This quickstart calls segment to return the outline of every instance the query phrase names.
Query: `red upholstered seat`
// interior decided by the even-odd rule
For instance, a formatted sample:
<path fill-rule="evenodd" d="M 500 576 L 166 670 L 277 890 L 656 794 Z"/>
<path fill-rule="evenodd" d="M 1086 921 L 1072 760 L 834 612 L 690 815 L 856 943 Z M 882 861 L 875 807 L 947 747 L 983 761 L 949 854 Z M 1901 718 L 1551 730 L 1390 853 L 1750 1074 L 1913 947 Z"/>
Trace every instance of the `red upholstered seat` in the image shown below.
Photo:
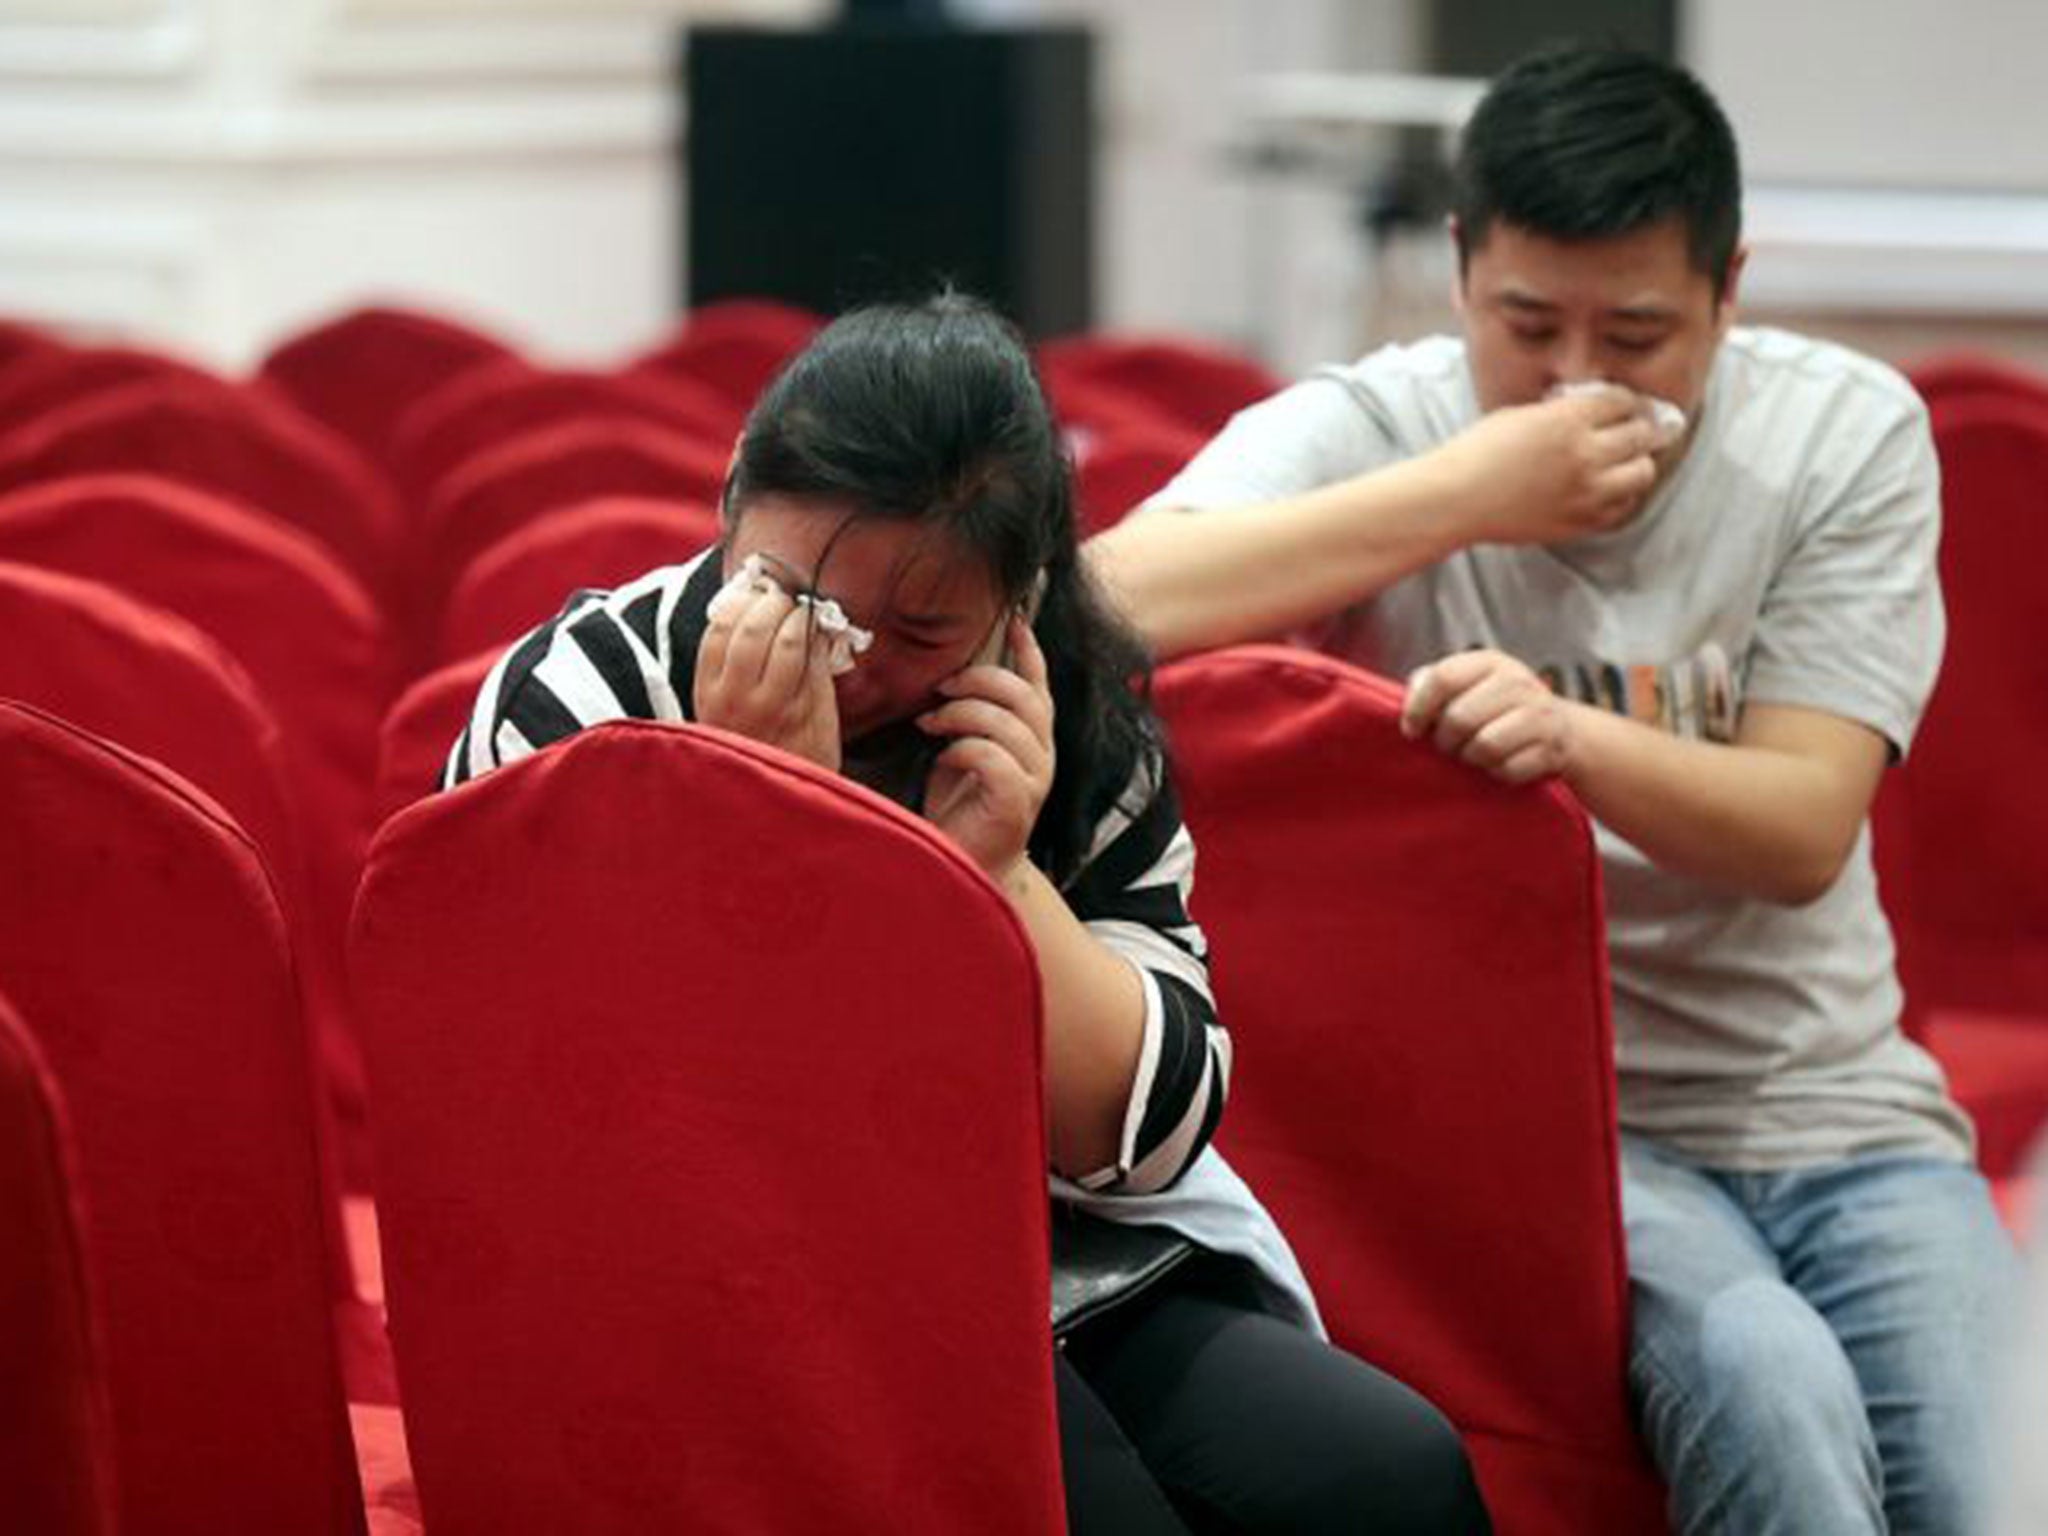
<path fill-rule="evenodd" d="M 1284 382 L 1256 362 L 1206 345 L 1168 338 L 1081 335 L 1048 342 L 1037 348 L 1037 364 L 1055 398 L 1086 388 L 1110 388 L 1159 410 L 1175 424 L 1206 439 L 1222 428 L 1237 411 L 1279 391 Z"/>
<path fill-rule="evenodd" d="M 710 730 L 632 723 L 603 726 L 402 813 L 379 833 L 356 912 L 351 956 L 371 1049 L 388 1296 L 421 1506 L 430 1529 L 495 1533 L 701 1531 L 1051 1532 L 1061 1528 L 1047 1321 L 1046 1212 L 1035 960 L 1017 920 L 994 890 L 933 828 L 811 765 Z"/>
<path fill-rule="evenodd" d="M 297 890 L 301 854 L 296 824 L 285 784 L 286 767 L 279 726 L 248 674 L 213 639 L 183 619 L 103 584 L 50 570 L 0 561 L 0 664 L 0 696 L 35 705 L 174 768 L 220 802 L 255 842 L 287 890 Z"/>
<path fill-rule="evenodd" d="M 227 497 L 309 534 L 335 553 L 369 589 L 380 593 L 390 579 L 398 532 L 396 503 L 374 472 L 338 439 L 295 413 L 255 397 L 162 380 L 128 385 L 60 409 L 0 438 L 0 491 L 62 476 L 103 473 L 152 474 Z"/>
<path fill-rule="evenodd" d="M 299 933 L 310 999 L 321 1019 L 324 1075 L 339 1099 L 351 1146 L 362 1138 L 361 1069 L 346 1020 L 341 984 L 341 940 L 368 836 L 378 732 L 388 688 L 385 624 L 368 593 L 318 543 L 295 529 L 208 493 L 147 476 L 87 476 L 53 481 L 0 497 L 0 558 L 99 580 L 188 620 L 216 640 L 246 668 L 280 725 L 307 866 L 307 921 Z M 358 1146 L 349 1162 L 358 1185 L 367 1178 L 366 1154 Z"/>
<path fill-rule="evenodd" d="M 1131 431 L 1091 434 L 1078 447 L 1076 455 L 1076 484 L 1079 500 L 1079 518 L 1084 537 L 1112 527 L 1147 498 L 1165 486 L 1203 446 L 1202 438 L 1190 433 L 1163 430 Z"/>
<path fill-rule="evenodd" d="M 617 418 L 597 418 L 530 430 L 483 452 L 449 472 L 436 487 L 424 513 L 420 577 L 423 611 L 434 614 L 470 563 L 500 541 L 550 513 L 600 496 L 637 496 L 716 506 L 721 498 L 731 443 L 714 444 L 649 423 Z"/>
<path fill-rule="evenodd" d="M 111 347 L 48 348 L 26 359 L 0 367 L 0 432 L 8 431 L 35 420 L 53 410 L 138 382 L 171 382 L 194 389 L 234 394 L 237 387 L 194 365 L 167 355 L 137 348 Z"/>
<path fill-rule="evenodd" d="M 83 1253 L 76 1185 L 76 1156 L 61 1095 L 28 1031 L 4 996 L 0 996 L 0 1383 L 0 1518 L 9 1530 L 45 1536 L 114 1536 L 113 1432 L 93 1302 Z"/>
<path fill-rule="evenodd" d="M 443 768 L 477 698 L 483 682 L 500 653 L 486 649 L 441 668 L 416 681 L 392 706 L 382 727 L 375 807 L 376 819 L 380 823 L 437 788 Z"/>
<path fill-rule="evenodd" d="M 395 423 L 408 406 L 471 367 L 514 358 L 514 350 L 500 340 L 447 317 L 389 306 L 367 306 L 319 322 L 280 342 L 261 362 L 258 377 L 290 398 L 301 410 L 343 437 L 375 465 L 387 463 Z"/>
<path fill-rule="evenodd" d="M 666 339 L 631 363 L 629 371 L 682 377 L 710 387 L 744 414 L 785 362 L 810 342 L 822 325 L 821 318 L 805 309 L 770 300 L 733 299 L 712 302 L 695 308 Z"/>
<path fill-rule="evenodd" d="M 25 705 L 0 705 L 0 969 L 12 997 L 34 1028 L 72 1113 L 86 1221 L 86 1254 L 101 1302 L 124 1536 L 241 1532 L 352 1533 L 363 1530 L 363 1512 L 329 1310 L 329 1262 L 315 1152 L 310 1075 L 283 915 L 257 850 L 217 805 L 171 772 Z"/>
<path fill-rule="evenodd" d="M 393 434 L 392 466 L 403 492 L 422 508 L 443 477 L 484 450 L 495 448 L 532 429 L 597 418 L 623 418 L 664 427 L 679 435 L 699 438 L 728 452 L 742 418 L 732 406 L 708 387 L 672 376 L 631 375 L 541 368 L 519 360 L 507 360 L 470 369 L 417 401 L 401 418 Z"/>
<path fill-rule="evenodd" d="M 1931 414 L 1943 473 L 1945 515 L 1940 560 L 1949 627 L 1941 676 L 1908 756 L 1881 795 L 1874 825 L 1883 896 L 1896 929 L 1913 1027 L 1951 1071 L 1959 1098 L 1980 1122 L 1983 1166 L 1995 1177 L 2011 1172 L 2033 1129 L 2048 1119 L 2048 844 L 2048 710 L 2048 627 L 2044 627 L 2038 555 L 2048 549 L 2048 403 L 2013 394 L 1978 393 L 1937 400 Z"/>
<path fill-rule="evenodd" d="M 1463 1430 L 1499 1530 L 1532 1533 L 1661 1530 L 1661 1490 L 1634 1436 L 1626 1395 L 1627 1287 L 1619 1203 L 1615 1090 L 1599 870 L 1584 814 L 1556 787 L 1510 790 L 1399 736 L 1397 687 L 1325 657 L 1275 647 L 1242 647 L 1164 667 L 1155 681 L 1188 821 L 1201 853 L 1193 909 L 1212 942 L 1220 1013 L 1235 1035 L 1239 1056 L 1219 1142 L 1293 1240 L 1337 1340 L 1428 1394 Z"/>
<path fill-rule="evenodd" d="M 1988 354 L 1968 351 L 1952 351 L 1922 359 L 1905 369 L 1909 380 L 1930 406 L 1978 396 L 2027 400 L 2048 404 L 2048 376 L 2011 360 Z"/>
<path fill-rule="evenodd" d="M 47 330 L 16 318 L 0 318 L 0 367 L 6 367 L 20 359 L 45 352 L 64 349 L 67 344 Z"/>
<path fill-rule="evenodd" d="M 635 496 L 609 496 L 555 510 L 504 538 L 470 562 L 444 608 L 440 655 L 454 659 L 501 647 L 559 611 L 568 593 L 579 588 L 611 588 L 653 569 L 680 562 L 718 540 L 721 525 L 713 504 Z"/>

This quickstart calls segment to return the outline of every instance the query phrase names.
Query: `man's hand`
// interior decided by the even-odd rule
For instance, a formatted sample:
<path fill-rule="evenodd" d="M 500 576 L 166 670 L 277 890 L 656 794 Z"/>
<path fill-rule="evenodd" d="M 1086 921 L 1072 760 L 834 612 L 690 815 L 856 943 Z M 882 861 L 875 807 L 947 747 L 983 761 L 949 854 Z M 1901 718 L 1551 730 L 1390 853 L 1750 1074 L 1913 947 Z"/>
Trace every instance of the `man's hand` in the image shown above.
<path fill-rule="evenodd" d="M 1050 789 L 1054 773 L 1053 710 L 1045 658 L 1027 622 L 1014 612 L 1008 619 L 1008 644 L 1015 666 L 971 665 L 939 685 L 947 701 L 917 718 L 919 726 L 932 735 L 952 739 L 937 758 L 927 784 L 924 813 L 1000 885 L 1010 878 L 1024 859 L 1031 833 Z"/>
<path fill-rule="evenodd" d="M 1656 455 L 1663 433 L 1647 416 L 1641 397 L 1622 387 L 1610 386 L 1530 405 L 1503 408 L 1489 413 L 1437 451 L 1442 465 L 1464 490 L 1456 500 L 1464 510 L 1466 543 L 1551 544 L 1621 527 L 1641 510 L 1658 481 Z"/>
<path fill-rule="evenodd" d="M 836 773 L 841 765 L 839 722 L 826 639 L 817 629 L 814 616 L 773 582 L 764 582 L 741 603 L 709 622 L 700 645 L 693 685 L 693 715 L 699 723 L 720 727 L 790 752 Z"/>
<path fill-rule="evenodd" d="M 1498 651 L 1482 650 L 1459 653 L 1417 670 L 1410 678 L 1399 727 L 1406 737 L 1429 740 L 1440 750 L 1509 784 L 1521 784 L 1565 772 L 1572 750 L 1572 705 L 1558 698 L 1528 666 Z"/>

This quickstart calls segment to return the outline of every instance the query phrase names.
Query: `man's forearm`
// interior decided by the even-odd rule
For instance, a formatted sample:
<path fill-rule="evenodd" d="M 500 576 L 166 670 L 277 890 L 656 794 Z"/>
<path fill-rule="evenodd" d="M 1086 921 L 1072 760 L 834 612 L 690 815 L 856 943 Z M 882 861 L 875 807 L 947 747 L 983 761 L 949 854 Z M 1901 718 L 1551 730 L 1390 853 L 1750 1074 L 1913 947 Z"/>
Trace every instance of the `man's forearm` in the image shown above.
<path fill-rule="evenodd" d="M 1585 704 L 1567 704 L 1572 714 L 1568 755 L 1562 776 L 1593 816 L 1641 850 L 1654 864 L 1728 891 L 1793 906 L 1817 899 L 1834 883 L 1854 843 L 1870 793 L 1858 769 L 1765 743 L 1720 744 L 1686 740 Z"/>
<path fill-rule="evenodd" d="M 1434 457 L 1425 455 L 1285 500 L 1191 513 L 1162 508 L 1137 514 L 1089 542 L 1087 550 L 1095 571 L 1161 660 L 1199 650 L 1280 636 L 1356 604 L 1461 547 L 1457 489 Z"/>

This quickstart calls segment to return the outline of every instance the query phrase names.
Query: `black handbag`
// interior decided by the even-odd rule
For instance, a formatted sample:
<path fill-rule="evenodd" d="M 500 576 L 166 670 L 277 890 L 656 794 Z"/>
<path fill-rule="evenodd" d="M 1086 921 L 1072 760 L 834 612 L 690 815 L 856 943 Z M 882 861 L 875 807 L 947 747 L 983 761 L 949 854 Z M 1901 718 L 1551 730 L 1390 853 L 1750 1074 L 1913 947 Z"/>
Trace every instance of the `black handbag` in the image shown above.
<path fill-rule="evenodd" d="M 1062 1339 L 1072 1330 L 1145 1291 L 1200 1250 L 1192 1240 L 1165 1226 L 1110 1221 L 1055 1201 L 1051 1221 L 1051 1326 L 1055 1339 Z"/>

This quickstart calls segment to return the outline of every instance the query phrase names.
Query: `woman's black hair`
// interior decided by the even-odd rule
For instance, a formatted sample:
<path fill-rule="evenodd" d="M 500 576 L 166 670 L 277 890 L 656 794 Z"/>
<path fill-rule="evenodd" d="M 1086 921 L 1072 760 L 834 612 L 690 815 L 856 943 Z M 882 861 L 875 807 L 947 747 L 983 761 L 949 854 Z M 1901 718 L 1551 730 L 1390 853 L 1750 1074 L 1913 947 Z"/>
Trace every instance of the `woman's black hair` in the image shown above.
<path fill-rule="evenodd" d="M 1144 696 L 1150 663 L 1140 641 L 1107 609 L 1078 555 L 1072 465 L 1024 341 L 1012 325 L 978 299 L 947 291 L 918 304 L 873 306 L 849 312 L 825 328 L 770 384 L 747 419 L 727 486 L 728 525 L 763 494 L 832 500 L 859 516 L 919 523 L 942 533 L 961 554 L 984 563 L 1005 606 L 1024 605 L 1044 572 L 1034 631 L 1046 658 L 1055 710 L 1056 776 L 1031 838 L 1030 855 L 1056 882 L 1071 876 L 1085 860 L 1095 825 L 1138 761 L 1159 752 L 1158 734 Z"/>
<path fill-rule="evenodd" d="M 1464 129 L 1454 168 L 1453 210 L 1458 220 L 1460 265 L 1482 246 L 1496 220 L 1559 242 L 1627 235 L 1675 216 L 1683 222 L 1691 264 L 1725 294 L 1741 225 L 1741 177 L 1734 131 L 1712 94 L 1687 70 L 1645 54 L 1602 45 L 1562 44 L 1518 60 L 1493 81 Z"/>

